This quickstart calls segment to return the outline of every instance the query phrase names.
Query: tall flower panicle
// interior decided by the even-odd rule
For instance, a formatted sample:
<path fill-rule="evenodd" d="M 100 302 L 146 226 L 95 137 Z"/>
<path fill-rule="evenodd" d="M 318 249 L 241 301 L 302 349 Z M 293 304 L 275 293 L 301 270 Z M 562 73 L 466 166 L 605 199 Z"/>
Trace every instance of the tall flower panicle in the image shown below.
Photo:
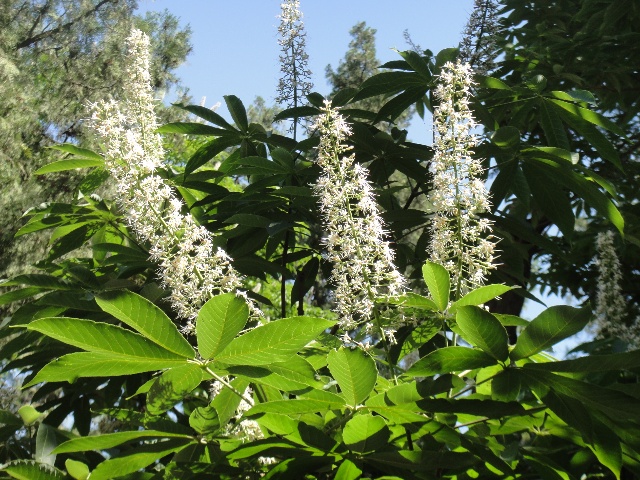
<path fill-rule="evenodd" d="M 483 172 L 482 162 L 472 157 L 478 140 L 473 131 L 476 124 L 469 106 L 470 89 L 473 83 L 470 65 L 459 62 L 455 63 L 448 62 L 444 65 L 435 94 L 440 103 L 435 109 L 433 117 L 434 131 L 433 186 L 431 201 L 435 210 L 432 226 L 431 253 L 432 261 L 442 265 L 451 273 L 453 294 L 459 296 L 484 283 L 486 274 L 493 267 L 495 244 L 491 235 L 492 223 L 479 215 L 489 210 L 490 205 L 487 191 L 480 176 Z"/>
<path fill-rule="evenodd" d="M 317 161 L 323 172 L 313 189 L 318 197 L 327 235 L 324 240 L 327 250 L 327 257 L 333 264 L 332 280 L 335 285 L 336 310 L 340 317 L 340 325 L 345 330 L 351 330 L 363 323 L 370 327 L 376 298 L 399 295 L 404 289 L 404 279 L 393 264 L 394 256 L 388 241 L 384 240 L 385 230 L 374 196 L 373 190 L 367 178 L 367 169 L 354 161 L 356 157 L 343 155 L 350 149 L 344 143 L 351 131 L 344 118 L 327 102 L 321 114 L 314 125 L 320 133 L 320 142 L 317 153 Z"/>
<path fill-rule="evenodd" d="M 633 348 L 640 348 L 640 323 L 637 318 L 630 326 L 626 322 L 628 315 L 626 302 L 623 295 L 621 286 L 622 278 L 622 268 L 614 244 L 614 235 L 612 231 L 598 233 L 596 240 L 596 248 L 597 252 L 596 263 L 598 274 L 598 281 L 596 301 L 596 316 L 594 324 L 596 336 L 600 338 L 617 337 L 627 342 Z"/>
<path fill-rule="evenodd" d="M 308 56 L 306 52 L 306 34 L 302 20 L 302 14 L 299 0 L 285 0 L 281 5 L 280 23 L 278 30 L 280 37 L 277 43 L 281 46 L 280 67 L 282 75 L 277 86 L 278 94 L 276 99 L 277 103 L 288 108 L 299 106 L 314 85 L 310 82 L 311 72 L 308 67 Z M 296 127 L 294 122 L 292 129 Z"/>
<path fill-rule="evenodd" d="M 467 23 L 460 46 L 460 58 L 462 62 L 469 63 L 478 73 L 486 74 L 491 70 L 495 68 L 495 40 L 498 29 L 498 18 L 497 7 L 494 0 L 475 0 L 474 4 L 474 8 Z"/>
<path fill-rule="evenodd" d="M 222 249 L 214 247 L 211 234 L 203 227 L 196 224 L 191 215 L 182 213 L 184 206 L 168 184 L 155 171 L 162 165 L 164 154 L 161 137 L 155 132 L 158 128 L 149 71 L 149 40 L 145 34 L 134 29 L 127 40 L 127 77 L 129 81 L 123 86 L 123 101 L 107 100 L 92 105 L 92 125 L 105 144 L 105 164 L 117 182 L 119 203 L 132 230 L 143 240 L 149 243 L 151 259 L 159 263 L 159 275 L 164 288 L 170 290 L 170 301 L 179 316 L 187 320 L 185 331 L 190 331 L 200 306 L 215 294 L 237 291 L 242 280 L 231 265 L 231 260 Z"/>

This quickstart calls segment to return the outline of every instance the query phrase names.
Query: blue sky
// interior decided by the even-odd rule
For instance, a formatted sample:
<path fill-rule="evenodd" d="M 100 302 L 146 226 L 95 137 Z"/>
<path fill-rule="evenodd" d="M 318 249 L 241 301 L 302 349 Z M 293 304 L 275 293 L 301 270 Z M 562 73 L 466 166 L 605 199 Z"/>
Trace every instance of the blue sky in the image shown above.
<path fill-rule="evenodd" d="M 277 35 L 279 21 L 276 17 L 280 12 L 280 0 L 182 0 L 140 0 L 140 12 L 166 9 L 181 19 L 181 25 L 191 25 L 194 50 L 178 73 L 196 104 L 205 96 L 208 107 L 222 100 L 223 95 L 235 94 L 248 106 L 257 95 L 261 96 L 270 104 L 274 101 L 279 74 Z M 377 30 L 376 40 L 377 54 L 382 63 L 399 58 L 392 48 L 404 50 L 409 48 L 403 39 L 403 30 L 408 29 L 414 42 L 437 53 L 440 49 L 457 46 L 473 4 L 473 0 L 398 0 L 391 2 L 371 0 L 300 0 L 307 34 L 307 50 L 315 91 L 325 94 L 329 91 L 324 75 L 326 65 L 331 64 L 335 69 L 346 51 L 350 40 L 349 29 L 361 20 Z M 410 137 L 415 141 L 425 142 L 430 138 L 429 127 L 416 117 L 410 130 Z M 222 108 L 219 113 L 226 114 Z"/>

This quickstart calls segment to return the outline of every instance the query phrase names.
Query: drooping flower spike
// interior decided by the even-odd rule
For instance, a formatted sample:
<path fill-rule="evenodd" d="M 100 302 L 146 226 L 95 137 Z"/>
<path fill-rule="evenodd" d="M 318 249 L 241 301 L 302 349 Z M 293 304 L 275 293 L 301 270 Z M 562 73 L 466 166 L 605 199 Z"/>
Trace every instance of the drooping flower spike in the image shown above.
<path fill-rule="evenodd" d="M 127 41 L 127 82 L 123 89 L 123 99 L 103 101 L 92 105 L 91 124 L 102 140 L 106 148 L 104 157 L 106 166 L 117 182 L 119 204 L 130 227 L 144 241 L 149 242 L 151 259 L 159 263 L 159 275 L 162 285 L 170 291 L 170 301 L 179 316 L 186 319 L 185 331 L 191 331 L 200 306 L 215 294 L 237 291 L 241 284 L 241 278 L 231 265 L 231 260 L 223 250 L 214 246 L 210 232 L 197 224 L 189 213 L 183 214 L 183 204 L 164 179 L 154 172 L 163 164 L 164 154 L 161 137 L 156 133 L 158 127 L 155 112 L 149 72 L 149 38 L 139 30 L 133 30 Z"/>

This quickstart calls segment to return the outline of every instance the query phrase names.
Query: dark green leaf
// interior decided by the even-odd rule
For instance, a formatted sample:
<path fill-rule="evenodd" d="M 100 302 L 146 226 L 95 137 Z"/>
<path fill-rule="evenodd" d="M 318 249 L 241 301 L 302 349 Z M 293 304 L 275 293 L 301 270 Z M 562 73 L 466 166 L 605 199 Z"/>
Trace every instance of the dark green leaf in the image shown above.
<path fill-rule="evenodd" d="M 414 377 L 425 377 L 440 374 L 470 370 L 495 365 L 496 361 L 493 357 L 482 351 L 464 347 L 446 347 L 434 351 L 421 359 L 412 366 L 405 374 Z"/>
<path fill-rule="evenodd" d="M 583 329 L 591 318 L 591 310 L 588 306 L 581 309 L 561 305 L 551 307 L 541 313 L 521 332 L 515 347 L 511 352 L 510 356 L 513 361 L 528 357 L 548 348 Z"/>
<path fill-rule="evenodd" d="M 174 104 L 174 105 L 198 116 L 201 118 L 228 130 L 233 131 L 235 130 L 224 118 L 211 109 L 203 106 L 197 105 L 188 105 Z"/>
<path fill-rule="evenodd" d="M 182 134 L 199 135 L 222 136 L 229 133 L 227 130 L 222 129 L 203 124 L 203 123 L 177 122 L 173 123 L 169 123 L 162 126 L 157 129 L 157 133 L 173 133 Z"/>
<path fill-rule="evenodd" d="M 506 149 L 513 148 L 519 145 L 520 141 L 520 133 L 518 129 L 512 126 L 505 126 L 498 129 L 491 137 L 491 142 L 497 146 L 501 148 Z"/>
<path fill-rule="evenodd" d="M 245 108 L 243 104 L 239 98 L 233 95 L 225 95 L 224 99 L 228 109 L 234 121 L 239 128 L 243 131 L 247 131 L 249 126 L 246 112 Z"/>

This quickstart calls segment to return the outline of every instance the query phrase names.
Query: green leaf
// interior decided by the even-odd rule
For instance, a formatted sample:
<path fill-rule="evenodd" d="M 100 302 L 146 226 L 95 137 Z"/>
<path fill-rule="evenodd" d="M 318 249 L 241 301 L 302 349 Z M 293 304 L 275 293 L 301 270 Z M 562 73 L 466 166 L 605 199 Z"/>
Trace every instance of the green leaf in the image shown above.
<path fill-rule="evenodd" d="M 556 179 L 543 169 L 537 168 L 535 164 L 523 164 L 522 168 L 536 204 L 558 227 L 566 238 L 570 240 L 573 234 L 575 225 L 575 215 L 568 196 L 562 189 L 557 187 Z"/>
<path fill-rule="evenodd" d="M 438 307 L 434 301 L 428 298 L 418 294 L 412 292 L 408 292 L 400 297 L 397 297 L 391 300 L 396 304 L 401 305 L 408 307 L 428 310 L 437 311 Z"/>
<path fill-rule="evenodd" d="M 169 123 L 162 126 L 157 129 L 157 133 L 173 133 L 182 134 L 199 135 L 222 136 L 230 134 L 227 130 L 222 129 L 203 124 L 204 123 L 182 122 L 175 122 L 173 123 Z"/>
<path fill-rule="evenodd" d="M 596 418 L 592 418 L 593 432 L 593 443 L 590 447 L 598 459 L 599 462 L 610 470 L 619 480 L 623 462 L 622 459 L 622 450 L 620 440 L 613 430 L 608 426 Z"/>
<path fill-rule="evenodd" d="M 199 435 L 209 435 L 214 433 L 220 429 L 220 421 L 217 412 L 214 407 L 208 406 L 206 407 L 199 407 L 193 410 L 193 411 L 189 417 L 189 424 Z"/>
<path fill-rule="evenodd" d="M 491 382 L 491 390 L 492 398 L 501 401 L 508 402 L 517 400 L 521 387 L 521 377 L 516 369 L 508 368 L 498 374 Z"/>
<path fill-rule="evenodd" d="M 290 400 L 279 400 L 262 403 L 254 405 L 246 414 L 248 416 L 261 413 L 271 413 L 285 415 L 297 415 L 307 413 L 312 413 L 325 412 L 329 410 L 338 409 L 344 406 L 344 403 L 333 402 L 311 399 L 292 399 Z"/>
<path fill-rule="evenodd" d="M 0 295 L 0 306 L 8 304 L 13 302 L 31 297 L 48 290 L 43 288 L 37 287 L 27 287 L 20 289 L 14 290 Z"/>
<path fill-rule="evenodd" d="M 246 112 L 245 108 L 243 104 L 239 98 L 233 95 L 225 95 L 224 99 L 228 109 L 234 121 L 239 128 L 243 131 L 247 131 L 249 126 Z"/>
<path fill-rule="evenodd" d="M 504 126 L 495 131 L 491 137 L 491 142 L 500 148 L 506 149 L 513 148 L 519 145 L 520 141 L 520 134 L 519 130 L 515 127 L 511 126 Z"/>
<path fill-rule="evenodd" d="M 0 424 L 15 426 L 22 426 L 23 422 L 21 418 L 6 410 L 0 410 Z M 40 415 L 38 412 L 38 416 Z"/>
<path fill-rule="evenodd" d="M 404 375 L 415 377 L 425 377 L 434 375 L 475 369 L 495 365 L 496 361 L 493 357 L 482 351 L 470 348 L 457 346 L 438 349 L 424 357 L 414 364 Z"/>
<path fill-rule="evenodd" d="M 33 424 L 41 418 L 42 414 L 33 407 L 29 405 L 25 405 L 19 408 L 18 413 L 22 420 L 24 425 L 28 426 Z"/>
<path fill-rule="evenodd" d="M 498 319 L 484 309 L 474 306 L 464 306 L 457 309 L 456 320 L 456 324 L 461 331 L 464 339 L 473 345 L 477 346 L 497 360 L 502 361 L 507 360 L 509 354 L 508 349 L 508 339 L 507 332 Z"/>
<path fill-rule="evenodd" d="M 196 353 L 189 343 L 179 332 L 177 328 L 166 314 L 157 306 L 142 296 L 126 290 L 103 293 L 96 297 L 96 301 L 102 310 L 112 315 L 119 320 L 133 328 L 146 338 L 167 350 L 183 357 L 194 358 Z"/>
<path fill-rule="evenodd" d="M 607 371 L 630 370 L 640 368 L 640 350 L 637 350 L 628 352 L 604 355 L 593 355 L 570 360 L 559 361 L 555 361 L 544 363 L 526 363 L 523 368 L 528 368 L 556 372 L 581 373 L 602 372 Z"/>
<path fill-rule="evenodd" d="M 313 340 L 321 333 L 335 324 L 335 322 L 317 318 L 304 316 L 283 319 L 274 321 L 256 328 L 231 341 L 229 345 L 217 356 L 216 360 L 227 365 L 268 365 L 273 363 L 286 361 L 297 353 L 308 343 Z"/>
<path fill-rule="evenodd" d="M 215 296 L 204 304 L 198 314 L 196 325 L 196 332 L 198 343 L 198 351 L 203 358 L 210 359 L 226 348 L 229 344 L 244 327 L 249 316 L 249 310 L 246 302 L 232 293 Z"/>
<path fill-rule="evenodd" d="M 342 433 L 343 441 L 350 450 L 361 453 L 373 451 L 380 449 L 386 445 L 389 439 L 391 433 L 384 419 L 380 416 L 374 416 L 370 414 L 360 414 L 355 416 L 347 422 Z"/>
<path fill-rule="evenodd" d="M 192 364 L 188 364 L 173 368 L 165 372 L 152 384 L 147 396 L 147 410 L 152 415 L 160 415 L 171 408 L 196 388 L 201 382 L 203 378 L 203 371 L 199 365 Z"/>
<path fill-rule="evenodd" d="M 596 183 L 569 169 L 565 165 L 561 165 L 551 160 L 537 158 L 533 160 L 538 166 L 546 170 L 546 174 L 573 191 L 581 197 L 592 207 L 611 222 L 623 235 L 624 233 L 624 219 L 615 205 L 605 194 L 600 191 Z"/>
<path fill-rule="evenodd" d="M 189 105 L 173 104 L 180 108 L 196 115 L 208 121 L 221 127 L 231 131 L 235 130 L 224 118 L 211 109 L 203 106 L 197 105 Z"/>
<path fill-rule="evenodd" d="M 194 441 L 191 439 L 169 439 L 171 440 L 139 446 L 126 454 L 119 457 L 111 458 L 101 463 L 91 472 L 90 480 L 108 480 L 138 471 L 166 456 L 182 449 Z"/>
<path fill-rule="evenodd" d="M 617 125 L 607 118 L 599 114 L 598 113 L 571 103 L 559 100 L 551 99 L 547 101 L 565 110 L 574 116 L 600 127 L 610 131 L 620 136 L 625 137 L 625 132 L 618 127 Z"/>
<path fill-rule="evenodd" d="M 183 439 L 192 439 L 189 435 L 161 431 L 153 430 L 134 430 L 108 434 L 97 435 L 93 435 L 86 437 L 77 437 L 62 443 L 55 448 L 53 452 L 55 454 L 69 453 L 89 451 L 98 451 L 110 449 L 127 442 L 151 439 L 176 438 Z"/>
<path fill-rule="evenodd" d="M 57 445 L 56 432 L 55 428 L 42 423 L 38 426 L 38 430 L 36 436 L 36 445 L 35 460 L 39 463 L 54 466 L 56 455 L 52 453 Z"/>
<path fill-rule="evenodd" d="M 357 480 L 361 478 L 362 470 L 354 463 L 348 459 L 344 459 L 337 470 L 334 479 L 337 480 Z"/>
<path fill-rule="evenodd" d="M 580 309 L 562 305 L 551 307 L 541 313 L 522 331 L 510 356 L 514 361 L 531 356 L 554 345 L 564 339 L 582 330 L 587 324 L 591 318 L 591 310 L 588 306 Z"/>
<path fill-rule="evenodd" d="M 185 167 L 184 176 L 186 177 L 222 152 L 229 147 L 239 144 L 241 140 L 238 136 L 232 135 L 222 137 L 214 138 L 196 150 L 189 159 Z"/>
<path fill-rule="evenodd" d="M 48 465 L 36 463 L 31 460 L 17 460 L 4 465 L 0 466 L 0 471 L 8 474 L 13 478 L 20 480 L 55 480 L 65 478 L 64 473 L 55 468 Z"/>
<path fill-rule="evenodd" d="M 474 306 L 479 306 L 515 288 L 500 284 L 494 284 L 479 287 L 468 293 L 458 300 L 452 303 L 449 308 L 450 313 L 454 313 L 460 307 L 469 305 Z"/>
<path fill-rule="evenodd" d="M 120 354 L 125 357 L 156 359 L 182 359 L 179 355 L 169 351 L 150 341 L 141 335 L 117 326 L 88 320 L 63 317 L 54 317 L 35 320 L 27 325 L 28 329 L 42 333 L 55 339 L 88 351 Z"/>
<path fill-rule="evenodd" d="M 86 168 L 98 167 L 104 165 L 104 161 L 102 159 L 98 160 L 84 159 L 70 159 L 66 160 L 62 160 L 53 162 L 38 169 L 33 173 L 36 175 L 41 175 L 54 172 L 58 172 Z"/>
<path fill-rule="evenodd" d="M 70 476 L 76 480 L 87 480 L 89 476 L 90 472 L 89 468 L 86 464 L 69 458 L 65 460 L 65 465 L 66 469 Z"/>
<path fill-rule="evenodd" d="M 328 367 L 332 375 L 337 382 L 348 405 L 355 407 L 363 402 L 369 395 L 372 391 L 377 379 L 377 372 L 375 361 L 368 355 L 358 349 L 351 350 L 347 348 L 341 347 L 340 349 L 331 351 L 327 357 L 328 363 Z"/>
<path fill-rule="evenodd" d="M 73 144 L 70 144 L 61 144 L 52 146 L 47 148 L 68 153 L 78 158 L 88 159 L 104 163 L 102 156 L 95 152 L 91 150 L 84 148 L 79 147 Z"/>
<path fill-rule="evenodd" d="M 210 405 L 217 412 L 220 424 L 224 425 L 236 414 L 236 410 L 241 402 L 241 398 L 233 391 L 225 386 L 214 398 Z M 249 381 L 241 377 L 237 377 L 229 384 L 238 392 L 244 393 L 249 385 Z"/>
<path fill-rule="evenodd" d="M 562 122 L 552 105 L 549 105 L 548 100 L 541 98 L 539 102 L 540 122 L 546 138 L 549 145 L 569 150 L 569 141 Z"/>
<path fill-rule="evenodd" d="M 38 373 L 24 388 L 44 381 L 51 382 L 59 382 L 63 381 L 72 382 L 81 377 L 106 377 L 128 375 L 151 371 L 155 371 L 180 366 L 185 362 L 184 358 L 163 359 L 125 356 L 119 354 L 95 352 L 82 352 L 64 355 L 46 365 Z"/>
<path fill-rule="evenodd" d="M 445 268 L 438 264 L 427 261 L 422 268 L 423 277 L 429 291 L 433 299 L 440 311 L 446 310 L 449 301 L 450 289 L 450 281 L 449 274 Z"/>

